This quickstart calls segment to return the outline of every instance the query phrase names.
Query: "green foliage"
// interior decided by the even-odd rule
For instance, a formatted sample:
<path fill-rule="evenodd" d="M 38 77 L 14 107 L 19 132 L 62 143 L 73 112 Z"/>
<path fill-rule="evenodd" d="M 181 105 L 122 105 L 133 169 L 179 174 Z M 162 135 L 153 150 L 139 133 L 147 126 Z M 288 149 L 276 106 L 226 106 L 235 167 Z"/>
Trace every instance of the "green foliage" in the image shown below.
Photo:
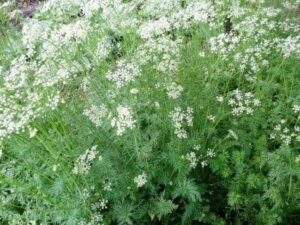
<path fill-rule="evenodd" d="M 300 119 L 300 62 L 299 19 L 296 14 L 297 1 L 223 1 L 187 0 L 183 1 L 135 0 L 118 1 L 76 0 L 49 0 L 44 3 L 32 19 L 22 21 L 22 31 L 12 25 L 10 18 L 13 9 L 0 9 L 0 224 L 18 225 L 27 224 L 71 225 L 146 224 L 261 225 L 298 225 L 300 220 Z"/>

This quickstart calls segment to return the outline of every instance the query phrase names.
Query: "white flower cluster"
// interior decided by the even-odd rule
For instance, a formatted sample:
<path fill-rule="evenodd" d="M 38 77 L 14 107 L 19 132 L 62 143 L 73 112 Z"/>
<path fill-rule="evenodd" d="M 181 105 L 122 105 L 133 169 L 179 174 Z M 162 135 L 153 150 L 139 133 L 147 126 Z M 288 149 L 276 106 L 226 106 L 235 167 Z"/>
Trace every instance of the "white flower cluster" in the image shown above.
<path fill-rule="evenodd" d="M 104 105 L 98 105 L 100 106 L 95 105 L 91 105 L 89 109 L 85 109 L 83 113 L 83 115 L 87 116 L 97 127 L 102 125 L 102 119 L 108 114 L 108 110 L 106 106 Z"/>
<path fill-rule="evenodd" d="M 44 114 L 47 110 L 56 108 L 63 100 L 60 96 L 61 87 L 68 83 L 70 79 L 77 75 L 79 70 L 82 68 L 80 64 L 74 57 L 78 49 L 77 46 L 85 40 L 90 31 L 92 31 L 90 20 L 84 17 L 80 17 L 76 19 L 65 19 L 69 16 L 75 15 L 80 12 L 80 7 L 87 6 L 90 0 L 50 0 L 41 5 L 37 19 L 29 19 L 25 21 L 22 31 L 22 38 L 20 42 L 23 46 L 15 46 L 21 49 L 27 49 L 24 54 L 19 54 L 12 62 L 8 69 L 3 72 L 2 93 L 0 98 L 1 108 L 5 108 L 0 113 L 0 138 L 4 138 L 15 132 L 25 131 L 26 125 L 34 119 Z M 39 16 L 45 18 L 40 20 Z"/>
<path fill-rule="evenodd" d="M 294 126 L 293 129 L 290 129 L 288 125 L 286 120 L 281 120 L 280 123 L 275 126 L 274 131 L 270 136 L 270 139 L 274 140 L 278 139 L 284 143 L 286 145 L 290 145 L 295 139 L 295 141 L 300 142 L 300 126 Z"/>
<path fill-rule="evenodd" d="M 24 45 L 28 48 L 27 56 L 32 57 L 35 52 L 35 48 L 37 44 L 42 39 L 47 39 L 47 34 L 51 32 L 51 30 L 48 22 L 44 21 L 41 21 L 34 19 L 25 22 L 22 28 L 22 41 Z"/>
<path fill-rule="evenodd" d="M 224 101 L 224 96 L 220 95 L 218 95 L 217 97 L 216 95 L 216 100 L 221 103 Z"/>
<path fill-rule="evenodd" d="M 145 172 L 141 172 L 143 173 L 134 178 L 134 183 L 136 183 L 137 188 L 143 187 L 147 182 L 147 174 L 146 176 Z"/>
<path fill-rule="evenodd" d="M 28 130 L 29 128 L 29 138 L 31 138 L 35 137 L 38 131 L 36 128 L 33 128 L 29 126 Z"/>
<path fill-rule="evenodd" d="M 103 216 L 101 211 L 102 211 L 108 208 L 108 200 L 104 199 L 100 199 L 98 202 L 94 203 L 91 205 L 91 209 L 93 212 L 91 216 L 91 218 L 89 222 L 84 221 L 86 220 L 81 220 L 79 223 L 79 225 L 96 225 L 101 224 L 102 221 L 103 223 Z"/>
<path fill-rule="evenodd" d="M 135 88 L 132 88 L 130 91 L 131 94 L 135 95 L 139 93 L 139 89 Z"/>
<path fill-rule="evenodd" d="M 187 7 L 180 10 L 175 11 L 173 15 L 171 15 L 172 24 L 175 28 L 179 29 L 182 28 L 187 29 L 192 25 L 195 23 L 209 23 L 211 19 L 215 17 L 215 10 L 211 2 L 206 0 L 202 0 L 197 2 L 192 2 L 186 6 Z"/>
<path fill-rule="evenodd" d="M 10 70 L 4 73 L 4 83 L 5 87 L 9 90 L 15 90 L 19 89 L 23 87 L 27 84 L 28 76 L 29 73 L 35 69 L 36 69 L 36 65 L 32 64 L 31 65 L 27 62 L 26 61 L 26 57 L 23 55 L 19 57 L 14 59 L 11 64 Z"/>
<path fill-rule="evenodd" d="M 300 105 L 294 105 L 292 106 L 292 110 L 296 115 L 296 123 L 293 124 L 295 125 L 291 125 L 287 120 L 283 119 L 280 122 L 280 123 L 275 126 L 274 131 L 270 136 L 270 139 L 274 140 L 278 139 L 282 141 L 285 145 L 290 145 L 293 141 L 300 142 L 300 126 L 298 123 L 300 116 Z"/>
<path fill-rule="evenodd" d="M 173 73 L 177 71 L 177 69 L 179 58 L 179 44 L 183 41 L 179 40 L 173 40 L 169 37 L 163 36 L 158 39 L 148 39 L 145 43 L 138 47 L 135 53 L 134 57 L 135 61 L 139 62 L 139 64 L 143 65 L 150 62 L 154 67 L 156 69 L 161 72 L 166 73 Z"/>
<path fill-rule="evenodd" d="M 207 156 L 212 158 L 213 157 L 217 156 L 216 155 L 214 149 L 210 149 L 210 147 L 207 151 Z"/>
<path fill-rule="evenodd" d="M 78 175 L 83 174 L 88 174 L 89 171 L 91 167 L 92 163 L 96 157 L 98 153 L 97 150 L 97 145 L 93 146 L 91 148 L 86 150 L 84 154 L 80 155 L 79 157 L 75 162 L 75 164 L 72 171 L 73 173 Z"/>
<path fill-rule="evenodd" d="M 183 8 L 180 6 L 180 2 L 176 0 L 164 1 L 164 3 L 155 4 L 153 0 L 144 6 L 144 13 L 150 15 L 156 14 L 161 16 L 156 20 L 151 20 L 146 22 L 141 25 L 138 31 L 141 37 L 146 39 L 161 35 L 175 28 L 178 29 L 182 28 L 187 29 L 194 23 L 205 23 L 209 22 L 209 18 L 214 18 L 215 14 L 213 6 L 209 1 L 202 0 L 199 2 L 193 2 L 189 4 Z M 153 11 L 149 11 L 150 7 Z"/>
<path fill-rule="evenodd" d="M 195 152 L 191 151 L 193 152 L 187 153 L 186 158 L 190 163 L 190 167 L 194 169 L 195 169 L 198 163 L 198 159 Z"/>
<path fill-rule="evenodd" d="M 93 214 L 92 215 L 91 220 L 88 224 L 87 222 L 87 225 L 96 225 L 101 224 L 99 223 L 103 221 L 103 215 L 101 213 L 97 212 Z"/>
<path fill-rule="evenodd" d="M 203 159 L 201 163 L 202 168 L 206 167 L 208 164 L 208 158 L 212 158 L 216 156 L 216 154 L 214 150 L 215 149 L 208 148 L 206 154 L 207 155 L 203 157 L 207 159 Z"/>
<path fill-rule="evenodd" d="M 45 105 L 45 107 L 47 107 L 51 109 L 52 110 L 54 110 L 62 101 L 63 103 L 63 101 L 60 96 L 60 93 L 57 91 L 56 93 L 50 94 L 49 95 L 48 97 L 47 95 L 47 101 Z"/>
<path fill-rule="evenodd" d="M 25 131 L 25 126 L 29 123 L 31 119 L 35 118 L 39 112 L 43 112 L 41 108 L 37 108 L 37 103 L 41 97 L 37 94 L 28 92 L 26 97 L 23 101 L 23 105 L 18 104 L 18 101 L 24 96 L 22 95 L 18 96 L 19 92 L 14 96 L 6 96 L 0 93 L 0 103 L 1 107 L 0 116 L 0 139 L 4 138 L 15 132 Z M 49 100 L 47 103 L 51 102 L 51 97 L 53 96 L 48 96 Z"/>
<path fill-rule="evenodd" d="M 156 15 L 157 20 L 152 20 L 142 23 L 138 30 L 139 35 L 146 40 L 146 43 L 138 48 L 136 56 L 137 60 L 145 62 L 151 61 L 155 61 L 155 68 L 160 71 L 165 73 L 169 72 L 173 73 L 177 70 L 178 60 L 178 45 L 182 40 L 168 40 L 167 33 L 174 29 L 182 29 L 180 28 L 188 29 L 193 23 L 208 23 L 209 18 L 213 18 L 215 14 L 213 6 L 209 1 L 202 0 L 201 2 L 192 2 L 186 5 L 185 7 L 181 6 L 181 2 L 177 0 L 172 0 L 155 3 L 158 0 L 152 0 L 143 5 L 143 12 L 147 15 Z"/>
<path fill-rule="evenodd" d="M 91 28 L 90 24 L 88 20 L 79 20 L 72 23 L 63 25 L 58 29 L 52 32 L 51 34 L 51 38 L 50 38 L 55 44 L 59 44 L 58 46 L 68 45 L 71 43 L 79 43 L 83 41 L 87 36 Z"/>
<path fill-rule="evenodd" d="M 167 86 L 167 94 L 169 98 L 176 99 L 181 96 L 181 94 L 183 91 L 183 87 L 174 82 L 171 83 L 171 84 Z"/>
<path fill-rule="evenodd" d="M 177 137 L 181 139 L 187 138 L 187 131 L 185 130 L 185 126 L 191 127 L 192 125 L 193 127 L 193 109 L 190 107 L 186 107 L 188 108 L 184 111 L 181 107 L 176 107 L 170 114 L 175 130 L 174 132 Z"/>
<path fill-rule="evenodd" d="M 132 28 L 137 29 L 137 27 L 140 23 L 137 18 L 133 16 L 135 8 L 135 7 L 137 3 L 136 1 L 129 2 L 125 2 L 121 0 L 102 0 L 100 1 L 101 7 L 101 13 L 100 15 L 102 19 L 101 21 L 105 21 L 105 22 L 102 26 L 104 25 L 111 29 L 115 31 L 128 28 L 128 29 Z"/>
<path fill-rule="evenodd" d="M 197 152 L 192 151 L 186 154 L 185 158 L 189 161 L 190 165 L 191 168 L 194 169 L 196 168 L 199 162 L 200 161 L 201 161 L 200 163 L 202 168 L 208 165 L 208 158 L 212 158 L 216 156 L 214 149 L 210 149 L 210 147 L 207 151 L 206 155 L 202 156 L 200 154 L 199 158 L 196 153 Z M 201 150 L 200 149 L 200 146 L 198 145 L 197 145 L 192 148 L 197 151 Z"/>
<path fill-rule="evenodd" d="M 214 122 L 215 122 L 215 118 L 217 118 L 213 115 L 208 115 L 207 118 L 209 121 Z"/>
<path fill-rule="evenodd" d="M 99 60 L 103 60 L 104 59 L 108 56 L 111 51 L 113 47 L 112 43 L 111 42 L 108 37 L 103 37 L 105 38 L 101 38 L 103 39 L 98 43 L 96 51 L 96 56 Z"/>
<path fill-rule="evenodd" d="M 283 6 L 291 10 L 295 10 L 298 9 L 300 2 L 299 0 L 294 0 L 296 1 L 287 1 L 283 2 Z"/>
<path fill-rule="evenodd" d="M 251 14 L 236 21 L 234 21 L 234 25 L 228 33 L 223 33 L 215 37 L 210 38 L 209 43 L 211 52 L 218 55 L 227 63 L 230 70 L 239 70 L 245 74 L 248 81 L 251 81 L 253 76 L 261 69 L 269 65 L 268 60 L 275 49 L 278 49 L 277 44 L 283 41 L 275 39 L 266 38 L 266 36 L 279 26 L 272 17 L 276 16 L 281 11 L 270 7 L 261 9 L 258 14 L 251 12 L 249 8 L 242 8 L 240 7 L 236 8 L 232 2 L 231 13 L 233 17 L 239 17 L 247 12 Z M 232 58 L 233 56 L 234 62 L 232 62 Z M 236 34 L 237 31 L 239 35 Z"/>
<path fill-rule="evenodd" d="M 256 35 L 254 39 L 255 40 L 259 40 L 259 38 L 264 36 L 265 35 L 270 31 L 274 30 L 276 23 L 268 18 L 267 17 L 267 13 L 264 13 L 264 16 L 255 15 L 248 16 L 244 18 L 240 22 L 236 24 L 234 28 L 240 31 L 244 39 L 245 38 L 252 37 L 253 40 L 253 35 Z"/>
<path fill-rule="evenodd" d="M 201 145 L 197 144 L 198 145 L 194 145 L 193 148 L 195 151 L 199 151 L 201 149 Z"/>
<path fill-rule="evenodd" d="M 300 119 L 300 105 L 293 105 L 292 109 L 295 114 L 298 115 L 298 119 Z"/>
<path fill-rule="evenodd" d="M 4 110 L 1 111 L 0 128 L 0 138 L 7 137 L 12 133 L 24 130 L 29 121 L 44 113 L 49 108 L 54 109 L 58 104 L 60 100 L 58 91 L 46 89 L 43 94 L 39 87 L 35 91 L 34 86 L 51 87 L 60 82 L 64 85 L 75 71 L 64 68 L 70 68 L 70 63 L 61 63 L 60 52 L 65 44 L 73 45 L 74 41 L 82 41 L 86 36 L 88 28 L 86 21 L 79 19 L 73 23 L 67 24 L 63 23 L 52 26 L 45 21 L 30 19 L 24 23 L 22 34 L 22 42 L 28 50 L 26 56 L 22 55 L 13 60 L 9 69 L 3 73 L 4 87 L 0 90 L 17 91 L 14 93 L 10 92 L 8 97 L 3 93 L 0 100 Z M 57 10 L 57 17 L 60 11 L 61 15 L 74 6 L 79 7 L 79 1 L 56 1 L 50 0 L 41 7 L 40 13 Z M 31 58 L 35 53 L 35 47 L 41 44 L 41 51 L 39 56 L 37 53 L 37 60 Z M 74 48 L 68 48 L 68 55 L 72 55 Z M 53 61 L 60 62 L 61 68 L 58 68 Z M 47 60 L 51 58 L 55 60 Z"/>
<path fill-rule="evenodd" d="M 123 60 L 121 60 L 117 62 L 116 69 L 113 71 L 108 71 L 106 75 L 106 78 L 111 81 L 115 82 L 117 88 L 120 88 L 124 86 L 135 79 L 136 77 L 140 75 L 141 72 L 138 66 L 134 64 L 130 63 L 127 63 Z"/>
<path fill-rule="evenodd" d="M 108 192 L 112 191 L 112 187 L 111 189 L 112 183 L 111 182 L 105 181 L 103 183 L 103 189 L 104 191 L 108 191 Z"/>
<path fill-rule="evenodd" d="M 226 59 L 230 53 L 234 52 L 236 49 L 241 40 L 242 39 L 238 36 L 235 36 L 231 34 L 222 33 L 215 37 L 212 37 L 209 39 L 210 51 L 215 54 L 219 54 L 224 59 Z"/>
<path fill-rule="evenodd" d="M 104 199 L 100 199 L 99 201 L 93 204 L 92 203 L 92 208 L 94 211 L 98 210 L 102 210 L 107 209 L 108 200 Z"/>
<path fill-rule="evenodd" d="M 284 39 L 280 40 L 279 47 L 280 48 L 282 52 L 284 57 L 287 58 L 294 54 L 299 58 L 300 58 L 300 35 L 294 37 L 290 36 Z"/>
<path fill-rule="evenodd" d="M 50 63 L 44 64 L 39 67 L 36 71 L 35 76 L 34 85 L 38 86 L 39 85 L 46 88 L 51 87 L 60 82 L 64 84 L 74 73 L 75 72 L 75 68 L 69 66 L 69 69 L 68 67 L 68 63 L 64 61 L 61 62 L 61 67 L 57 68 L 54 64 Z"/>
<path fill-rule="evenodd" d="M 158 20 L 150 21 L 145 22 L 147 23 L 142 24 L 138 31 L 141 37 L 145 39 L 153 37 L 164 34 L 165 32 L 170 31 L 171 27 L 171 25 L 166 17 L 162 16 L 164 17 L 160 17 Z"/>
<path fill-rule="evenodd" d="M 159 0 L 148 0 L 146 5 L 145 3 L 142 8 L 142 13 L 146 16 L 150 16 L 154 18 L 158 18 L 157 17 L 166 15 L 170 16 L 173 12 L 181 9 L 181 0 L 167 0 L 163 1 Z"/>
<path fill-rule="evenodd" d="M 245 113 L 248 115 L 252 115 L 254 111 L 254 108 L 259 107 L 261 104 L 260 100 L 254 97 L 254 95 L 250 92 L 243 93 L 243 92 L 238 89 L 237 89 L 232 92 L 232 96 L 229 100 L 228 103 L 229 105 L 232 109 L 232 114 L 235 116 L 240 116 L 244 114 Z"/>
<path fill-rule="evenodd" d="M 84 1 L 81 6 L 82 11 L 85 16 L 85 17 L 89 18 L 93 16 L 96 12 L 100 10 L 101 6 L 101 0 L 87 0 L 89 1 Z"/>
<path fill-rule="evenodd" d="M 111 123 L 112 127 L 116 127 L 116 134 L 119 136 L 123 135 L 127 128 L 128 129 L 133 129 L 135 126 L 136 121 L 133 118 L 131 110 L 128 106 L 121 106 L 121 105 L 117 107 L 117 117 L 112 118 Z"/>
<path fill-rule="evenodd" d="M 265 59 L 266 57 L 267 56 L 271 54 L 271 50 L 273 45 L 273 43 L 267 41 L 263 43 L 260 43 L 260 45 L 252 47 L 248 47 L 244 52 L 238 52 L 234 54 L 233 59 L 234 57 L 234 62 L 229 64 L 230 68 L 235 68 L 238 63 L 239 65 L 239 70 L 246 74 L 246 79 L 247 77 L 249 82 L 250 81 L 248 77 L 257 73 L 260 69 L 265 67 L 269 65 L 269 61 Z"/>
<path fill-rule="evenodd" d="M 81 5 L 83 1 L 84 0 L 63 0 L 65 1 L 59 0 L 49 0 L 42 4 L 39 12 L 40 13 L 46 15 L 51 15 L 55 17 L 57 19 L 63 18 L 75 9 L 78 9 L 75 11 L 79 11 Z"/>

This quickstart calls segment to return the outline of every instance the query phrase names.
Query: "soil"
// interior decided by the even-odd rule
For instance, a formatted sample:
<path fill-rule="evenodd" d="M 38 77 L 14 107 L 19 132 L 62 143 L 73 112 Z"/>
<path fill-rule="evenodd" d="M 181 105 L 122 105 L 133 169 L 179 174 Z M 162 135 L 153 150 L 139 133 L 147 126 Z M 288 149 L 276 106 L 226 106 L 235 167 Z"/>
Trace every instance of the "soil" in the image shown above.
<path fill-rule="evenodd" d="M 20 0 L 19 3 L 19 7 L 21 11 L 22 12 L 24 17 L 32 17 L 33 12 L 36 10 L 39 4 L 39 1 L 37 0 Z"/>

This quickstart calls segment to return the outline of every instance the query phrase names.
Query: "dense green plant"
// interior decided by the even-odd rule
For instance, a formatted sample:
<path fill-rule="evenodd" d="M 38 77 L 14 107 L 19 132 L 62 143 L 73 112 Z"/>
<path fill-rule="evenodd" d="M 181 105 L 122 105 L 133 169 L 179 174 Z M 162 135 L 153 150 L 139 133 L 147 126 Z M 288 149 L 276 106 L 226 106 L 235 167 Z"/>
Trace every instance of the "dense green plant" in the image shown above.
<path fill-rule="evenodd" d="M 7 37 L 10 41 L 0 47 L 1 76 L 0 109 L 0 224 L 79 224 L 209 224 L 216 225 L 235 224 L 280 225 L 299 224 L 300 218 L 300 92 L 300 41 L 297 8 L 300 1 L 275 1 L 253 0 L 238 1 L 174 0 L 167 1 L 153 0 L 112 1 L 90 0 L 49 0 L 43 4 L 33 18 L 24 20 L 19 34 Z"/>

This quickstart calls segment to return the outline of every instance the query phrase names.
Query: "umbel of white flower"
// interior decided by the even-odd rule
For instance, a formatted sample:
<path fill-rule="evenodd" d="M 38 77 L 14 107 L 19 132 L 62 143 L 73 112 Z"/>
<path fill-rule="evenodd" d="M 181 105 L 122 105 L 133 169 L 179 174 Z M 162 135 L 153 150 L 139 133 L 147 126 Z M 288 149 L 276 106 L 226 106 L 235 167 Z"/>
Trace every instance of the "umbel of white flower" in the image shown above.
<path fill-rule="evenodd" d="M 136 121 L 133 118 L 131 110 L 128 106 L 121 106 L 121 105 L 117 107 L 117 117 L 112 118 L 111 123 L 112 127 L 114 127 L 118 130 L 116 130 L 116 134 L 119 136 L 123 135 L 126 129 L 133 129 L 135 126 Z"/>
<path fill-rule="evenodd" d="M 194 169 L 195 169 L 198 163 L 198 159 L 195 152 L 191 151 L 193 152 L 187 153 L 186 158 L 189 162 L 190 163 L 190 167 Z"/>
<path fill-rule="evenodd" d="M 144 171 L 143 173 L 134 178 L 134 184 L 135 182 L 138 188 L 139 188 L 143 186 L 147 183 L 147 176 Z"/>
<path fill-rule="evenodd" d="M 172 82 L 167 88 L 167 94 L 169 98 L 176 99 L 179 97 L 180 97 L 181 93 L 183 92 L 183 88 L 182 86 L 177 84 L 174 82 Z"/>
<path fill-rule="evenodd" d="M 237 89 L 232 92 L 232 96 L 229 100 L 228 103 L 229 105 L 232 109 L 232 114 L 235 116 L 240 116 L 244 114 L 251 115 L 253 114 L 255 108 L 259 107 L 261 103 L 259 99 L 255 98 L 254 94 L 253 94 L 250 92 L 243 93 L 243 92 L 238 89 Z"/>
<path fill-rule="evenodd" d="M 102 123 L 102 119 L 107 115 L 108 111 L 108 109 L 103 105 L 98 106 L 94 105 L 90 105 L 92 106 L 88 109 L 84 110 L 83 115 L 87 116 L 96 126 L 100 126 Z"/>
<path fill-rule="evenodd" d="M 89 171 L 91 167 L 93 161 L 96 157 L 98 153 L 97 150 L 97 145 L 93 146 L 89 149 L 86 150 L 84 154 L 80 155 L 78 159 L 75 162 L 74 168 L 73 168 L 72 172 L 75 174 L 87 174 Z"/>
<path fill-rule="evenodd" d="M 193 126 L 193 109 L 190 107 L 186 107 L 188 108 L 184 111 L 181 107 L 176 107 L 170 114 L 170 116 L 172 119 L 173 124 L 175 128 L 175 130 L 174 132 L 177 137 L 181 139 L 186 138 L 187 138 L 187 131 L 183 128 L 186 126 L 190 127 Z"/>
<path fill-rule="evenodd" d="M 113 71 L 108 71 L 106 75 L 106 78 L 111 81 L 113 81 L 116 85 L 117 88 L 120 88 L 124 86 L 135 79 L 136 77 L 140 75 L 140 70 L 138 66 L 134 64 L 130 63 L 127 63 L 123 60 L 121 60 L 117 62 L 116 69 Z"/>

